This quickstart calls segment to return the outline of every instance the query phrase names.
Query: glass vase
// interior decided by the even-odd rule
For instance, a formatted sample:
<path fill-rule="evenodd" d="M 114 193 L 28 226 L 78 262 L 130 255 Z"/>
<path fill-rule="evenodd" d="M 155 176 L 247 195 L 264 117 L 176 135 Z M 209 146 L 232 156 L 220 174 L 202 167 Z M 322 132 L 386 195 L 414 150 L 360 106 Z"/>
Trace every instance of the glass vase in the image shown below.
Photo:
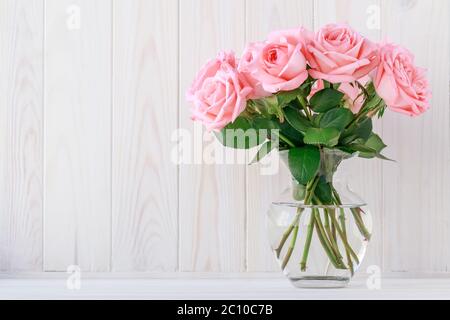
<path fill-rule="evenodd" d="M 332 150 L 324 150 L 322 156 L 321 168 L 318 175 L 328 180 L 339 200 L 339 204 L 304 204 L 305 188 L 292 178 L 290 185 L 281 195 L 279 199 L 271 204 L 267 217 L 267 228 L 270 244 L 276 258 L 283 272 L 294 286 L 306 288 L 332 288 L 345 287 L 362 263 L 372 231 L 372 222 L 369 210 L 364 201 L 348 187 L 347 183 L 340 173 L 340 180 L 335 179 L 335 173 L 340 162 L 352 156 Z M 281 159 L 287 162 L 287 154 L 281 153 Z"/>

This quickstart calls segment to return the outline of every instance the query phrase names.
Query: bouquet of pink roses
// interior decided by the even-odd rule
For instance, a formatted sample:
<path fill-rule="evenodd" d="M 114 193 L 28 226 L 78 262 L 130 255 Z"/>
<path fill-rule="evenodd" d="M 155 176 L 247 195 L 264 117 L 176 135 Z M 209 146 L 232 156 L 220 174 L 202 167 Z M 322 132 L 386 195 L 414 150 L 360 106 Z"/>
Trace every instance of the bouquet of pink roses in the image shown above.
<path fill-rule="evenodd" d="M 372 116 L 381 117 L 387 108 L 391 110 L 414 116 L 421 114 L 429 108 L 430 93 L 424 69 L 415 66 L 412 54 L 404 48 L 390 43 L 375 44 L 344 24 L 328 24 L 315 33 L 302 28 L 272 32 L 264 42 L 249 44 L 239 60 L 231 53 L 222 52 L 202 68 L 187 93 L 187 99 L 192 103 L 192 119 L 202 122 L 207 129 L 214 131 L 221 142 L 228 147 L 245 149 L 260 146 L 256 160 L 260 159 L 275 148 L 288 154 L 288 167 L 298 186 L 294 198 L 303 205 L 342 205 L 340 197 L 333 184 L 333 174 L 340 162 L 345 156 L 357 153 L 362 158 L 386 158 L 380 153 L 386 146 L 381 139 L 372 129 Z M 359 260 L 346 240 L 345 231 L 333 215 L 325 213 L 325 218 L 334 229 L 334 233 L 327 231 L 318 215 L 314 217 L 306 239 L 310 238 L 316 228 L 325 251 L 334 267 L 353 271 L 353 264 Z M 278 256 L 291 233 L 295 238 L 299 221 L 295 218 L 283 235 L 276 250 Z M 360 217 L 361 211 L 355 208 L 353 212 L 358 229 L 367 240 L 371 236 Z M 336 231 L 341 236 L 348 259 L 345 264 L 336 244 Z M 309 247 L 306 241 L 300 269 L 305 270 Z M 286 266 L 292 253 L 293 245 L 286 252 L 282 267 Z M 340 152 L 341 157 L 331 157 L 332 152 Z"/>

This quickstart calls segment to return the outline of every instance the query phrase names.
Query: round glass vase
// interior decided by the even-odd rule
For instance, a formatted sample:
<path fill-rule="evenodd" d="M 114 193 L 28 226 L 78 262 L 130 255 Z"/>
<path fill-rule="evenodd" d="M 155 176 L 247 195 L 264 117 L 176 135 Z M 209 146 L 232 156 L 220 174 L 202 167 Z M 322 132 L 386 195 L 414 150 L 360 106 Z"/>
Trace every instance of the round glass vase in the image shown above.
<path fill-rule="evenodd" d="M 345 159 L 350 158 L 348 154 L 337 153 L 330 149 L 322 154 L 321 167 L 318 175 L 327 175 L 335 191 L 338 195 L 340 203 L 330 205 L 304 204 L 304 188 L 293 178 L 290 185 L 282 194 L 279 199 L 271 204 L 267 217 L 267 228 L 270 244 L 276 258 L 283 272 L 295 287 L 304 288 L 337 288 L 346 286 L 361 264 L 372 232 L 372 220 L 368 207 L 360 197 L 350 189 L 344 179 L 338 180 L 334 179 L 334 174 L 340 162 Z M 280 152 L 281 159 L 287 161 L 287 153 Z M 333 162 L 335 164 L 331 170 L 329 164 Z"/>

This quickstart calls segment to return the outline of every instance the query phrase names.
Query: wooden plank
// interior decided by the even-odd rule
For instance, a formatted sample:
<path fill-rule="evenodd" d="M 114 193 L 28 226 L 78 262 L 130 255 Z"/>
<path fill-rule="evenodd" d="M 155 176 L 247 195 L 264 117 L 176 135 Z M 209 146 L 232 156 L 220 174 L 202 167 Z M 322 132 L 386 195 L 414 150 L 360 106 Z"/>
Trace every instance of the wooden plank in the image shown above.
<path fill-rule="evenodd" d="M 181 271 L 219 271 L 228 272 L 244 270 L 245 264 L 245 165 L 235 165 L 192 163 L 181 165 L 179 175 L 179 200 L 180 232 L 179 237 L 180 267 Z M 180 6 L 180 127 L 193 135 L 194 125 L 190 119 L 188 105 L 185 101 L 185 94 L 199 68 L 209 59 L 215 56 L 219 50 L 230 49 L 240 53 L 244 46 L 245 30 L 245 2 L 240 0 L 221 1 L 217 0 L 182 0 Z M 199 136 L 194 137 L 192 143 L 201 144 L 201 132 Z M 212 144 L 208 141 L 204 146 Z"/>
<path fill-rule="evenodd" d="M 112 265 L 114 271 L 173 271 L 177 269 L 177 214 L 177 167 L 170 157 L 172 146 L 171 137 L 173 131 L 177 128 L 178 116 L 178 23 L 177 18 L 178 0 L 140 0 L 134 1 L 120 0 L 113 3 L 114 34 L 113 47 L 114 66 L 113 83 L 113 125 L 112 192 L 113 232 Z"/>
<path fill-rule="evenodd" d="M 368 287 L 368 280 L 364 277 L 353 279 L 347 288 L 340 290 L 294 289 L 285 277 L 267 277 L 267 273 L 263 276 L 254 275 L 243 273 L 237 275 L 233 274 L 224 277 L 216 274 L 206 277 L 196 277 L 192 273 L 184 275 L 166 273 L 162 279 L 139 276 L 131 278 L 125 278 L 121 275 L 114 277 L 110 275 L 105 276 L 100 273 L 92 277 L 82 277 L 82 290 L 69 290 L 63 285 L 66 274 L 58 278 L 53 277 L 11 278 L 2 279 L 2 290 L 0 290 L 0 299 L 24 299 L 53 300 L 57 299 L 72 300 L 80 299 L 89 300 L 125 300 L 129 299 L 144 300 L 157 300 L 162 299 L 175 300 L 301 300 L 446 300 L 450 295 L 450 281 L 449 277 L 433 278 L 382 278 L 381 287 Z M 212 318 L 205 315 L 198 315 L 193 319 Z M 264 307 L 259 307 L 262 312 Z"/>
<path fill-rule="evenodd" d="M 449 93 L 448 88 L 449 78 L 448 74 L 449 66 L 449 29 L 448 25 L 449 13 L 448 1 L 388 1 L 382 0 L 382 28 L 384 37 L 408 48 L 415 54 L 417 64 L 428 69 L 428 75 L 433 93 L 431 104 L 432 108 L 419 118 L 413 118 L 387 111 L 384 126 L 384 138 L 388 147 L 386 154 L 397 161 L 384 164 L 384 194 L 385 270 L 390 271 L 407 271 L 442 272 L 450 270 L 450 251 L 448 247 L 450 240 L 450 224 L 448 216 L 450 210 L 449 121 Z"/>
<path fill-rule="evenodd" d="M 45 11 L 45 112 L 45 187 L 44 191 L 45 207 L 44 266 L 46 270 L 64 270 L 71 264 L 79 265 L 83 271 L 100 271 L 109 270 L 110 263 L 111 215 L 111 64 L 111 1 L 107 0 L 91 1 L 87 0 L 47 0 Z"/>
<path fill-rule="evenodd" d="M 349 187 L 360 196 L 368 204 L 372 217 L 372 235 L 367 254 L 360 269 L 363 273 L 369 265 L 375 265 L 381 268 L 383 263 L 383 190 L 383 165 L 382 160 L 374 159 L 367 160 L 359 158 L 356 158 L 345 161 L 341 165 L 340 171 L 336 174 L 338 179 L 347 179 Z M 381 9 L 379 0 L 315 0 L 315 30 L 329 23 L 347 23 L 353 28 L 371 40 L 378 42 L 381 36 L 380 23 L 380 19 Z M 383 120 L 373 119 L 374 126 L 374 130 L 383 138 Z"/>
<path fill-rule="evenodd" d="M 42 103 L 43 5 L 43 0 L 1 0 L 0 5 L 0 151 L 0 271 L 42 271 Z"/>
<path fill-rule="evenodd" d="M 247 168 L 247 267 L 248 271 L 276 271 L 280 270 L 269 247 L 265 225 L 266 214 L 271 202 L 276 200 L 280 195 L 290 184 L 290 174 L 286 167 L 280 161 L 279 168 L 273 175 L 266 175 L 265 171 L 269 165 L 269 161 L 266 165 L 256 164 Z M 262 2 L 258 0 L 247 0 L 246 38 L 247 42 L 263 41 L 268 33 L 274 30 L 292 28 L 302 26 L 313 29 L 313 1 L 279 0 L 271 0 Z M 272 165 L 276 165 L 275 153 L 271 161 Z"/>

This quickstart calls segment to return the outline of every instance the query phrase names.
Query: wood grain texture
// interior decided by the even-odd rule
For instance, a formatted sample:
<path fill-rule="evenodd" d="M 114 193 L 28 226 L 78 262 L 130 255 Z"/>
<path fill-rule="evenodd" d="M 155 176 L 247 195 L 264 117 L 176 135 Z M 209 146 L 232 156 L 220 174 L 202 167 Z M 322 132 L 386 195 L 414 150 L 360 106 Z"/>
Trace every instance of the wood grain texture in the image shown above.
<path fill-rule="evenodd" d="M 383 37 L 409 48 L 415 55 L 417 64 L 428 69 L 428 75 L 433 93 L 431 104 L 432 108 L 421 117 L 411 118 L 388 111 L 384 120 L 384 138 L 388 147 L 386 154 L 398 162 L 384 163 L 384 222 L 385 238 L 384 252 L 385 258 L 384 269 L 390 271 L 411 271 L 448 272 L 450 264 L 450 251 L 448 247 L 450 240 L 450 196 L 449 109 L 448 72 L 449 28 L 448 24 L 449 14 L 448 1 L 429 1 L 425 0 L 413 1 L 388 1 L 382 0 L 383 19 L 382 23 Z"/>
<path fill-rule="evenodd" d="M 381 267 L 383 263 L 383 176 L 383 165 L 382 160 L 376 159 L 367 159 L 355 158 L 343 162 L 339 170 L 336 175 L 338 179 L 345 179 L 351 189 L 355 191 L 368 204 L 372 217 L 372 236 L 366 256 L 360 269 L 365 270 L 367 266 L 374 265 Z M 381 23 L 380 19 L 381 9 L 379 0 L 315 0 L 315 28 L 316 30 L 328 23 L 347 23 L 353 28 L 374 42 L 379 42 L 381 35 Z M 374 130 L 383 138 L 383 120 L 373 119 Z"/>
<path fill-rule="evenodd" d="M 250 165 L 247 169 L 247 265 L 247 271 L 276 271 L 280 270 L 270 249 L 265 226 L 266 213 L 272 201 L 275 201 L 290 184 L 290 175 L 288 169 L 279 161 L 279 169 L 268 175 L 270 166 L 277 166 L 276 154 L 272 154 L 270 163 Z M 313 1 L 279 0 L 260 1 L 256 0 L 247 0 L 246 37 L 247 42 L 263 41 L 269 32 L 279 29 L 295 28 L 303 25 L 309 29 L 313 29 Z"/>
<path fill-rule="evenodd" d="M 373 264 L 381 266 L 384 272 L 411 272 L 448 273 L 450 264 L 450 165 L 449 54 L 449 3 L 445 0 L 54 0 L 0 0 L 0 271 L 65 271 L 69 264 L 79 264 L 83 271 L 177 271 L 216 272 L 279 271 L 266 242 L 265 213 L 271 201 L 277 198 L 289 182 L 287 169 L 281 164 L 277 176 L 263 175 L 262 165 L 196 163 L 199 159 L 192 154 L 193 163 L 176 166 L 172 161 L 174 131 L 178 126 L 190 135 L 191 146 L 211 148 L 212 137 L 208 132 L 202 142 L 203 129 L 191 122 L 184 94 L 200 67 L 220 50 L 234 50 L 239 56 L 247 42 L 262 40 L 272 30 L 303 25 L 315 29 L 328 22 L 346 22 L 373 40 L 389 39 L 408 47 L 415 55 L 418 64 L 428 68 L 433 91 L 432 108 L 424 116 L 412 119 L 389 111 L 374 126 L 388 145 L 386 155 L 398 162 L 357 159 L 344 162 L 342 169 L 350 178 L 350 184 L 369 204 L 373 217 L 373 238 L 362 269 Z M 378 4 L 381 11 L 381 23 L 378 28 L 376 17 Z M 235 155 L 234 151 L 218 147 L 219 152 Z"/>
<path fill-rule="evenodd" d="M 114 271 L 173 271 L 177 269 L 178 244 L 177 239 L 177 165 L 171 161 L 172 133 L 177 127 L 178 104 L 178 0 L 139 0 L 135 1 L 121 0 L 113 3 L 114 34 L 113 47 L 114 67 L 113 86 L 114 94 L 113 103 L 112 204 L 113 233 L 112 266 Z"/>
<path fill-rule="evenodd" d="M 90 1 L 86 0 L 47 0 L 45 11 L 45 111 L 45 187 L 44 266 L 45 270 L 65 270 L 69 264 L 79 265 L 83 271 L 108 271 L 110 266 L 111 214 L 111 23 L 111 0 Z"/>
<path fill-rule="evenodd" d="M 81 290 L 69 290 L 63 285 L 66 274 L 61 277 L 51 277 L 47 274 L 43 276 L 17 278 L 9 277 L 2 279 L 2 290 L 0 290 L 0 299 L 8 300 L 13 299 L 66 300 L 70 299 L 97 300 L 125 300 L 129 299 L 144 300 L 235 300 L 447 300 L 450 296 L 450 278 L 383 278 L 381 282 L 381 286 L 377 291 L 367 286 L 371 283 L 367 276 L 354 278 L 347 288 L 340 290 L 297 289 L 290 285 L 287 279 L 280 273 L 273 275 L 267 273 L 254 275 L 247 273 L 203 277 L 196 274 L 163 274 L 161 279 L 136 275 L 126 278 L 99 273 L 92 277 L 83 277 Z M 194 319 L 201 319 L 206 316 L 198 316 Z"/>
<path fill-rule="evenodd" d="M 0 5 L 0 271 L 42 271 L 42 106 L 43 0 L 1 0 Z"/>
<path fill-rule="evenodd" d="M 179 236 L 180 266 L 181 271 L 220 271 L 227 272 L 245 270 L 245 165 L 207 164 L 199 162 L 198 164 L 184 164 L 180 165 L 179 184 L 179 204 L 180 232 Z M 180 6 L 180 127 L 194 133 L 194 124 L 190 121 L 188 105 L 185 101 L 185 92 L 199 69 L 207 60 L 215 56 L 219 50 L 231 49 L 241 53 L 245 43 L 245 2 L 241 0 L 182 0 Z M 192 143 L 201 144 L 201 131 L 199 136 L 195 136 Z M 209 141 L 206 145 L 212 145 Z"/>

